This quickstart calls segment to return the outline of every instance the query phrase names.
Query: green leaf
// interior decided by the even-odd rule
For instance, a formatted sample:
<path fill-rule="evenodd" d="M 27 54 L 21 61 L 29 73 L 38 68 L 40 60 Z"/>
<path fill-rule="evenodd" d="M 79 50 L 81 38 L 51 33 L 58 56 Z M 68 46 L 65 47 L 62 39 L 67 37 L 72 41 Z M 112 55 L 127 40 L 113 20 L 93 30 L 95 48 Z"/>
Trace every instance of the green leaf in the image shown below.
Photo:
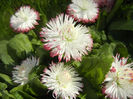
<path fill-rule="evenodd" d="M 96 31 L 94 27 L 90 27 L 92 28 L 88 28 L 91 34 L 94 41 L 95 42 L 100 43 L 101 41 L 101 37 L 100 36 Z"/>
<path fill-rule="evenodd" d="M 33 30 L 30 30 L 28 33 L 28 35 L 32 37 L 37 39 L 38 38 L 36 34 Z"/>
<path fill-rule="evenodd" d="M 81 99 L 86 99 L 86 94 L 80 94 L 78 97 Z"/>
<path fill-rule="evenodd" d="M 128 49 L 127 48 L 123 43 L 119 42 L 120 43 L 116 43 L 116 46 L 114 50 L 114 53 L 117 54 L 117 53 L 120 54 L 121 57 L 127 57 L 128 55 Z"/>
<path fill-rule="evenodd" d="M 78 96 L 82 99 L 99 99 L 97 95 L 98 92 L 91 86 L 92 85 L 88 83 L 90 82 L 85 78 L 83 78 L 83 83 L 85 87 L 83 87 L 83 90 L 82 95 Z"/>
<path fill-rule="evenodd" d="M 42 41 L 41 43 L 40 39 L 38 39 L 38 37 L 36 33 L 32 30 L 28 32 L 28 35 L 31 40 L 32 38 L 31 42 L 32 44 L 37 45 L 42 45 Z"/>
<path fill-rule="evenodd" d="M 82 98 L 85 99 L 104 99 L 101 97 L 104 97 L 101 92 L 101 86 L 100 86 L 102 83 L 105 77 L 105 76 L 109 70 L 111 66 L 113 59 L 113 52 L 115 48 L 116 43 L 112 43 L 110 44 L 106 43 L 103 45 L 98 49 L 94 49 L 96 50 L 96 53 L 89 56 L 90 55 L 83 57 L 80 67 L 79 65 L 77 68 L 80 74 L 83 78 L 83 80 L 82 80 L 85 87 L 83 87 L 83 92 L 81 96 L 79 97 L 82 99 Z"/>
<path fill-rule="evenodd" d="M 39 40 L 33 38 L 31 41 L 32 44 L 37 45 L 42 45 L 42 42 Z"/>
<path fill-rule="evenodd" d="M 29 80 L 30 80 L 34 79 L 38 77 L 39 74 L 39 77 L 41 73 L 43 73 L 42 69 L 43 70 L 45 66 L 44 65 L 41 65 L 34 67 L 29 74 Z"/>
<path fill-rule="evenodd" d="M 0 99 L 2 97 L 2 93 L 0 91 Z"/>
<path fill-rule="evenodd" d="M 3 90 L 2 93 L 2 99 L 16 99 L 12 94 L 8 93 L 8 91 L 7 90 Z"/>
<path fill-rule="evenodd" d="M 36 68 L 33 68 L 29 74 L 29 80 L 31 80 L 38 77 L 37 73 Z"/>
<path fill-rule="evenodd" d="M 48 22 L 47 16 L 44 14 L 42 16 L 42 23 L 45 24 Z"/>
<path fill-rule="evenodd" d="M 22 96 L 17 92 L 13 93 L 12 93 L 15 98 L 18 99 L 24 99 L 23 96 Z"/>
<path fill-rule="evenodd" d="M 17 56 L 21 56 L 23 51 L 24 52 L 26 53 L 26 54 L 33 51 L 33 48 L 31 42 L 29 40 L 28 36 L 24 34 L 21 33 L 17 35 L 9 41 L 9 44 L 8 44 L 10 48 L 11 48 L 16 52 Z"/>
<path fill-rule="evenodd" d="M 20 90 L 23 90 L 23 86 L 25 85 L 20 85 L 16 87 L 15 87 L 9 91 L 11 92 L 9 93 L 13 93 L 16 92 Z"/>
<path fill-rule="evenodd" d="M 0 41 L 0 58 L 4 64 L 12 64 L 14 61 L 8 53 L 7 48 L 8 41 L 4 40 L 2 41 Z"/>
<path fill-rule="evenodd" d="M 4 83 L 0 82 L 0 91 L 3 90 L 5 90 L 7 87 L 8 86 Z"/>
<path fill-rule="evenodd" d="M 109 30 L 126 30 L 133 31 L 133 20 L 125 21 L 127 20 L 120 20 L 112 22 L 110 26 L 109 25 Z"/>
<path fill-rule="evenodd" d="M 113 56 L 114 44 L 106 44 L 108 43 L 104 44 L 103 47 L 102 45 L 100 49 L 98 49 L 96 55 L 95 55 L 84 57 L 81 63 L 81 65 L 78 69 L 81 74 L 82 75 L 89 80 L 90 84 L 92 84 L 93 87 L 97 89 L 101 86 L 98 86 L 101 84 L 104 79 L 105 75 L 109 70 L 110 67 L 113 60 L 112 56 Z"/>
<path fill-rule="evenodd" d="M 69 62 L 71 63 L 68 62 L 68 65 L 72 64 L 73 66 L 80 67 L 81 63 L 82 62 L 76 61 L 71 62 L 73 63 Z M 66 64 L 67 64 L 67 63 L 66 62 Z"/>
<path fill-rule="evenodd" d="M 99 43 L 101 44 L 102 43 L 106 41 L 107 39 L 107 38 L 104 31 L 97 31 L 95 27 L 93 26 L 92 26 L 88 28 L 92 36 L 94 43 L 94 44 Z"/>
<path fill-rule="evenodd" d="M 35 98 L 23 91 L 18 91 L 14 93 L 13 94 L 16 99 L 37 99 Z"/>
<path fill-rule="evenodd" d="M 3 81 L 11 85 L 13 85 L 11 78 L 9 76 L 5 74 L 0 73 L 0 81 Z"/>

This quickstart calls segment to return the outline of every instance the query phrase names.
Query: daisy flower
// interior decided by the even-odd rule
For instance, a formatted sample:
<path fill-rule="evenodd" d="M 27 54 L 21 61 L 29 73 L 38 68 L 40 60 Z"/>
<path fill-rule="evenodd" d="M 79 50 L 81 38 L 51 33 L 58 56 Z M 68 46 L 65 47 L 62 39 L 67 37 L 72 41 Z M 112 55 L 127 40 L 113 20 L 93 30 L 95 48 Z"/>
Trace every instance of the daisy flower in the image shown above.
<path fill-rule="evenodd" d="M 98 17 L 99 12 L 98 5 L 94 0 L 72 0 L 72 3 L 68 6 L 67 13 L 74 18 L 74 19 L 79 21 L 80 22 L 81 21 L 85 23 L 91 22 L 95 22 L 95 21 Z"/>
<path fill-rule="evenodd" d="M 38 25 L 37 19 L 38 21 L 40 19 L 39 14 L 38 12 L 29 6 L 22 6 L 22 8 L 21 6 L 19 10 L 18 8 L 18 10 L 15 14 L 11 16 L 10 20 L 10 24 L 13 29 L 19 32 L 27 32 L 32 29 L 35 28 L 34 25 Z"/>
<path fill-rule="evenodd" d="M 80 90 L 81 91 L 82 91 L 81 87 L 83 87 L 82 83 L 81 82 L 80 83 L 81 79 L 71 66 L 65 66 L 64 63 L 60 63 L 56 64 L 52 63 L 49 69 L 45 68 L 47 69 L 44 69 L 44 74 L 42 74 L 42 83 L 44 83 L 44 85 L 48 87 L 49 90 L 53 90 L 53 97 L 58 98 L 60 97 L 64 99 L 76 99 L 76 95 L 78 95 Z"/>
<path fill-rule="evenodd" d="M 59 62 L 60 61 L 61 61 L 63 57 L 66 61 L 66 62 L 70 61 L 71 56 L 74 60 L 81 60 L 81 56 L 88 53 L 87 52 L 87 51 L 91 51 L 91 49 L 93 45 L 93 41 L 91 37 L 91 34 L 88 33 L 89 31 L 86 27 L 76 23 L 73 18 L 66 15 L 60 14 L 62 15 L 57 16 L 56 19 L 53 19 L 49 21 L 50 22 L 46 24 L 47 26 L 48 27 L 44 27 L 40 33 L 40 37 L 45 37 L 41 40 L 44 42 L 45 42 L 44 47 L 46 50 L 53 50 L 50 52 L 50 56 L 53 57 L 58 55 Z"/>
<path fill-rule="evenodd" d="M 22 85 L 27 83 L 28 82 L 28 78 L 29 74 L 33 68 L 34 67 L 38 65 L 39 61 L 39 59 L 37 59 L 34 57 L 30 58 L 28 58 L 22 62 L 20 66 L 18 66 L 14 67 L 14 71 L 12 71 L 13 79 L 14 82 L 16 83 L 20 83 Z"/>
<path fill-rule="evenodd" d="M 133 68 L 132 70 L 133 63 L 127 64 L 126 65 L 127 59 L 128 58 L 123 58 L 119 59 L 120 56 L 117 54 L 114 58 L 114 62 L 113 62 L 109 72 L 108 72 L 104 81 L 104 87 L 103 85 L 104 94 L 106 94 L 106 97 L 110 97 L 112 99 L 124 99 L 133 98 Z"/>

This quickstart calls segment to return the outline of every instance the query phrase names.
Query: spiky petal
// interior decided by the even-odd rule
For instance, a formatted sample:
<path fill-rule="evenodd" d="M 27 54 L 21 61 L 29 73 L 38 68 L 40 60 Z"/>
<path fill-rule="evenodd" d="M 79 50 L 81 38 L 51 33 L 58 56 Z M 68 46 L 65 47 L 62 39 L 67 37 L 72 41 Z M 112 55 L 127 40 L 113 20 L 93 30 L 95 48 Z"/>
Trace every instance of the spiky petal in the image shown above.
<path fill-rule="evenodd" d="M 71 57 L 75 60 L 81 60 L 82 55 L 89 53 L 86 51 L 91 51 L 91 49 L 93 45 L 93 41 L 91 37 L 91 34 L 89 34 L 89 30 L 84 26 L 80 25 L 81 24 L 76 25 L 76 23 L 73 18 L 66 15 L 60 14 L 62 15 L 57 16 L 56 19 L 51 19 L 47 25 L 46 23 L 47 27 L 44 27 L 40 33 L 40 37 L 45 37 L 41 40 L 45 42 L 44 47 L 47 50 L 53 50 L 50 53 L 50 55 L 51 57 L 58 56 L 59 61 L 63 60 L 62 59 L 63 57 L 66 61 L 66 62 L 70 61 Z"/>
<path fill-rule="evenodd" d="M 17 12 L 13 15 L 11 16 L 10 20 L 10 24 L 13 29 L 18 32 L 27 32 L 32 29 L 35 28 L 34 25 L 38 25 L 37 19 L 38 21 L 40 19 L 39 14 L 38 12 L 29 6 L 23 6 L 19 8 Z"/>
<path fill-rule="evenodd" d="M 99 12 L 98 5 L 94 0 L 72 0 L 72 3 L 68 6 L 67 13 L 74 18 L 74 19 L 79 21 L 80 22 L 81 21 L 85 23 L 91 22 L 95 22 L 98 17 Z"/>
<path fill-rule="evenodd" d="M 124 58 L 124 57 L 120 59 L 119 60 L 119 55 L 117 54 L 114 58 L 114 62 L 113 62 L 109 72 L 108 72 L 104 81 L 105 82 L 106 82 L 103 88 L 104 90 L 104 94 L 105 92 L 106 96 L 111 98 L 112 99 L 127 99 L 133 97 L 133 92 L 132 94 L 133 90 L 133 68 L 132 70 L 133 63 L 127 64 L 126 65 L 127 59 L 128 58 Z"/>
<path fill-rule="evenodd" d="M 25 84 L 30 80 L 28 78 L 29 74 L 33 68 L 34 67 L 38 65 L 39 63 L 39 59 L 34 58 L 36 57 L 30 57 L 32 58 L 28 58 L 22 62 L 20 66 L 19 65 L 13 68 L 15 69 L 13 71 L 12 70 L 13 80 L 15 83 L 20 83 L 21 85 Z"/>
<path fill-rule="evenodd" d="M 70 67 L 72 66 L 67 66 L 63 64 L 65 63 L 60 63 L 56 64 L 52 63 L 50 67 L 48 68 L 50 69 L 45 68 L 47 69 L 44 69 L 44 74 L 42 74 L 42 83 L 46 86 L 47 86 L 49 90 L 53 90 L 53 95 L 55 98 L 59 98 L 60 97 L 64 99 L 76 99 L 76 95 L 80 94 L 79 93 L 79 91 L 83 90 L 80 88 L 83 87 L 83 86 L 81 82 L 80 83 L 81 79 L 75 71 L 74 68 Z"/>

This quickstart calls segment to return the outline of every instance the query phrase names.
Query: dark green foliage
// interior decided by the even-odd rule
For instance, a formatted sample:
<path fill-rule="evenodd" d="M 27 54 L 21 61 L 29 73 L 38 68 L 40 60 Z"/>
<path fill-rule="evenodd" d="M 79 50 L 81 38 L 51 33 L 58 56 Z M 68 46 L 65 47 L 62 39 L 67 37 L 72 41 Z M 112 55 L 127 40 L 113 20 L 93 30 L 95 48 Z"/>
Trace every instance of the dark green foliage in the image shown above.
<path fill-rule="evenodd" d="M 115 54 L 119 53 L 121 56 L 122 57 L 128 57 L 128 51 L 126 47 L 123 43 L 119 42 L 120 43 L 116 43 L 116 47 L 114 51 L 114 55 Z"/>
<path fill-rule="evenodd" d="M 109 28 L 109 30 L 126 30 L 133 31 L 133 26 L 132 28 L 133 24 L 133 20 L 128 20 L 130 21 L 126 20 L 128 21 L 124 20 L 126 21 L 122 20 L 117 20 L 119 21 L 112 22 L 112 23 Z"/>
<path fill-rule="evenodd" d="M 25 34 L 19 34 L 17 35 L 10 40 L 8 46 L 14 50 L 15 50 L 16 54 L 16 55 L 21 56 L 22 52 L 25 52 L 26 54 L 32 51 L 33 51 L 32 45 L 28 38 Z"/>
<path fill-rule="evenodd" d="M 41 75 L 44 68 L 49 66 L 49 64 L 53 61 L 57 63 L 58 62 L 57 57 L 51 58 L 48 51 L 44 50 L 43 44 L 40 40 L 39 33 L 42 27 L 46 26 L 46 24 L 51 18 L 55 18 L 58 15 L 62 13 L 66 13 L 67 6 L 72 0 L 1 0 L 0 3 L 0 99 L 52 99 L 52 93 L 48 91 L 47 87 L 41 83 Z M 133 62 L 133 38 L 132 40 L 133 34 L 133 0 L 116 0 L 114 6 L 110 12 L 102 8 L 99 9 L 100 13 L 99 12 L 99 17 L 96 23 L 92 24 L 88 28 L 92 36 L 93 40 L 93 47 L 91 52 L 88 52 L 88 55 L 83 56 L 81 63 L 79 60 L 78 62 L 73 60 L 64 64 L 68 64 L 74 66 L 80 75 L 83 79 L 83 83 L 84 85 L 83 90 L 77 99 L 104 99 L 104 96 L 101 91 L 102 86 L 101 85 L 111 65 L 113 60 L 113 56 L 115 56 L 118 52 L 120 55 L 120 57 L 129 57 L 129 61 Z M 20 6 L 24 5 L 29 5 L 40 13 L 39 25 L 32 30 L 25 34 L 21 33 L 16 33 L 10 26 L 10 18 Z M 12 78 L 12 71 L 14 66 L 21 64 L 22 60 L 26 59 L 29 56 L 37 56 L 40 60 L 39 65 L 33 68 L 29 75 L 29 82 L 24 85 L 20 85 L 13 83 Z"/>
<path fill-rule="evenodd" d="M 7 85 L 4 83 L 0 82 L 0 91 L 1 91 L 7 88 Z"/>
<path fill-rule="evenodd" d="M 1 41 L 0 42 L 0 58 L 4 64 L 12 64 L 14 61 L 12 58 L 8 53 L 7 47 L 8 41 L 4 40 L 3 40 Z"/>
<path fill-rule="evenodd" d="M 86 93 L 86 89 L 88 93 L 89 91 L 89 89 L 92 94 L 89 95 L 89 93 L 85 96 L 89 98 L 94 97 L 90 95 L 95 94 L 94 98 L 95 97 L 99 97 L 97 95 L 100 91 L 101 86 L 100 85 L 104 79 L 104 78 L 106 74 L 109 70 L 110 67 L 113 60 L 112 56 L 113 50 L 114 49 L 112 45 L 114 44 L 105 44 L 99 48 L 97 52 L 99 52 L 96 55 L 84 57 L 79 68 L 78 69 L 81 74 L 84 78 L 85 85 L 83 86 L 86 86 L 84 90 Z M 85 82 L 88 81 L 89 83 Z M 87 87 L 89 88 L 86 88 Z"/>
<path fill-rule="evenodd" d="M 115 3 L 113 8 L 109 15 L 107 17 L 107 21 L 106 19 L 107 24 L 110 22 L 115 15 L 117 12 L 118 14 L 118 11 L 124 0 L 117 0 Z"/>
<path fill-rule="evenodd" d="M 7 75 L 0 73 L 0 81 L 2 81 L 8 84 L 13 85 L 11 78 Z"/>

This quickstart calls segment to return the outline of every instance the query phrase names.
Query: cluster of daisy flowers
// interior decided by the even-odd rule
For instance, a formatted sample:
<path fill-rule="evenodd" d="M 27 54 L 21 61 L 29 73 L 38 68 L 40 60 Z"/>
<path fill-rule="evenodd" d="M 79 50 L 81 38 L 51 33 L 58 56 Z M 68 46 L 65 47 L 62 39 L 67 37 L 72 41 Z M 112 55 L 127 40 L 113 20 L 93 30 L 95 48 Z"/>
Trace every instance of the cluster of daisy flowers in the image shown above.
<path fill-rule="evenodd" d="M 47 50 L 51 50 L 50 55 L 51 57 L 58 56 L 59 62 L 63 59 L 66 60 L 67 63 L 72 57 L 74 60 L 81 61 L 82 55 L 84 55 L 88 53 L 89 50 L 90 52 L 93 46 L 93 41 L 87 27 L 81 25 L 76 22 L 74 18 L 73 18 L 68 15 L 61 14 L 56 17 L 56 18 L 51 20 L 47 23 L 47 27 L 42 28 L 42 32 L 41 30 L 40 35 L 42 37 L 41 41 L 45 42 L 44 47 Z M 44 73 L 42 75 L 42 83 L 46 86 L 47 86 L 49 90 L 53 90 L 53 95 L 56 99 L 60 97 L 66 99 L 71 99 L 76 98 L 77 95 L 79 95 L 79 91 L 82 91 L 83 84 L 81 82 L 82 78 L 78 76 L 78 74 L 74 69 L 72 66 L 68 66 L 66 65 L 62 62 L 63 63 L 58 63 L 56 64 L 52 63 L 49 67 L 44 69 Z M 35 10 L 28 6 L 21 6 L 15 14 L 11 16 L 10 22 L 11 26 L 15 31 L 20 32 L 27 32 L 35 27 L 33 26 L 38 24 L 37 20 L 39 20 L 39 13 Z M 13 77 L 13 81 L 22 85 L 28 83 L 29 81 L 29 74 L 33 68 L 37 65 L 38 65 L 39 60 L 34 57 L 30 58 L 27 58 L 25 61 L 24 60 L 20 66 L 16 66 L 12 72 Z"/>
<path fill-rule="evenodd" d="M 57 98 L 70 99 L 76 99 L 76 96 L 79 95 L 79 91 L 82 91 L 83 84 L 82 83 L 82 79 L 74 69 L 72 66 L 66 65 L 62 62 L 60 61 L 64 60 L 67 62 L 71 60 L 72 59 L 77 61 L 81 61 L 82 60 L 82 56 L 88 54 L 88 51 L 91 51 L 93 46 L 93 40 L 89 31 L 86 26 L 84 26 L 78 23 L 79 22 L 87 23 L 90 22 L 95 22 L 98 17 L 99 13 L 99 8 L 98 8 L 102 1 L 108 1 L 106 0 L 101 0 L 101 2 L 97 0 L 72 0 L 72 3 L 68 5 L 67 12 L 67 14 L 61 14 L 56 16 L 56 18 L 52 18 L 46 25 L 46 27 L 43 27 L 41 32 L 40 33 L 41 41 L 45 43 L 44 44 L 43 46 L 45 50 L 50 50 L 50 56 L 53 57 L 58 56 L 59 63 L 55 64 L 56 63 L 51 63 L 49 67 L 44 69 L 44 73 L 40 75 L 42 76 L 41 82 L 48 87 L 48 89 L 53 91 L 53 97 Z M 128 58 L 125 58 L 119 59 L 119 55 L 116 55 L 116 57 L 114 57 L 114 62 L 113 62 L 109 72 L 108 72 L 104 81 L 103 92 L 107 96 L 105 97 L 109 97 L 112 99 L 122 99 L 133 98 L 133 92 L 132 94 L 133 88 L 133 72 L 132 67 L 133 63 L 127 64 L 126 65 L 127 59 Z M 37 11 L 29 6 L 21 6 L 14 15 L 12 15 L 10 20 L 10 24 L 13 29 L 18 32 L 27 32 L 36 27 L 34 26 L 38 24 L 38 20 L 40 19 L 39 14 Z M 13 77 L 13 81 L 22 85 L 27 83 L 29 80 L 29 74 L 34 67 L 38 65 L 39 65 L 39 61 L 36 57 L 31 57 L 23 61 L 21 65 L 14 67 L 14 69 L 12 72 Z"/>

